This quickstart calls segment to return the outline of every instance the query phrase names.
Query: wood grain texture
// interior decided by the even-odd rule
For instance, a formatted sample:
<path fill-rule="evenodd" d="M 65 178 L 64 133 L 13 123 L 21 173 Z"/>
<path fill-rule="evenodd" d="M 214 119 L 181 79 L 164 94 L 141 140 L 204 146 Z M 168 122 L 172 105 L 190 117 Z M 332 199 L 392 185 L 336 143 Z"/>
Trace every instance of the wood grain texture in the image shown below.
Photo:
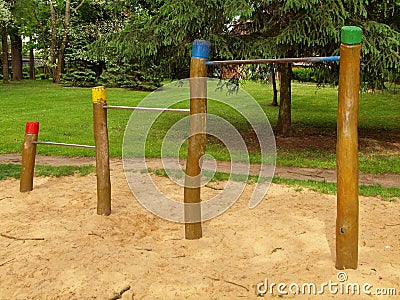
<path fill-rule="evenodd" d="M 200 177 L 198 176 L 201 171 L 199 161 L 205 153 L 206 145 L 206 124 L 207 102 L 206 93 L 207 95 L 207 68 L 205 59 L 192 58 L 190 68 L 190 136 L 188 142 L 188 154 L 186 168 L 186 175 L 196 178 L 185 179 L 184 198 L 184 203 L 189 205 L 185 205 L 185 222 L 185 237 L 187 239 L 198 239 L 202 237 L 202 226 L 201 221 L 197 222 L 193 222 L 193 220 L 201 220 Z M 190 186 L 187 186 L 190 182 Z"/>
<path fill-rule="evenodd" d="M 358 187 L 358 120 L 359 98 L 360 74 L 360 44 L 354 45 L 342 44 L 340 49 L 341 53 L 339 86 L 338 105 L 337 140 L 337 209 L 336 232 L 336 269 L 356 269 L 358 262 L 358 244 L 359 210 Z"/>

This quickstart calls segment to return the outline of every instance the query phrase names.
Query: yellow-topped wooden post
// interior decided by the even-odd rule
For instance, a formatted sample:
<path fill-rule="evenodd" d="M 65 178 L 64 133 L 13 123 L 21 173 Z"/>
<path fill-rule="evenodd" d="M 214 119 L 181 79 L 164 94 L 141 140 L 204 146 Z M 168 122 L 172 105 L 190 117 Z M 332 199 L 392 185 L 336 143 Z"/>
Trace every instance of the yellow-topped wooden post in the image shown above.
<path fill-rule="evenodd" d="M 102 215 L 109 215 L 111 212 L 111 187 L 110 176 L 109 153 L 109 147 L 107 123 L 107 111 L 104 107 L 106 104 L 106 90 L 104 86 L 100 86 L 92 88 L 93 115 L 94 125 L 94 136 L 96 148 L 96 164 L 97 186 L 97 214 Z"/>
<path fill-rule="evenodd" d="M 336 269 L 356 269 L 358 262 L 358 238 L 359 216 L 358 181 L 358 119 L 360 76 L 360 59 L 362 31 L 359 27 L 351 26 L 344 26 L 342 30 L 340 53 L 340 70 L 338 100 L 337 143 L 336 156 L 337 154 L 337 209 L 336 232 Z"/>

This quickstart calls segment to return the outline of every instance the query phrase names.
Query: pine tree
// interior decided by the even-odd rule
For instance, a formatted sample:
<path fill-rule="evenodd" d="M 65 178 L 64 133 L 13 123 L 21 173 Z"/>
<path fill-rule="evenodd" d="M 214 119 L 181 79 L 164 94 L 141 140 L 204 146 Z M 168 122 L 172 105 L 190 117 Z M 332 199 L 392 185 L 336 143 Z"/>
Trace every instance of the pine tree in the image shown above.
<path fill-rule="evenodd" d="M 96 42 L 96 52 L 101 53 L 109 45 L 120 55 L 134 59 L 145 65 L 159 65 L 166 75 L 172 76 L 180 72 L 186 74 L 189 63 L 191 44 L 194 39 L 206 39 L 212 43 L 212 59 L 224 59 L 269 58 L 307 56 L 326 56 L 339 54 L 340 34 L 341 27 L 345 25 L 356 25 L 363 29 L 362 53 L 364 62 L 363 79 L 370 87 L 382 87 L 383 81 L 388 79 L 389 75 L 400 73 L 400 62 L 399 3 L 393 0 L 374 1 L 374 0 L 264 0 L 255 1 L 232 0 L 173 0 L 169 1 L 143 1 L 142 6 L 137 6 L 123 29 L 106 37 L 107 45 L 102 41 Z M 286 124 L 278 124 L 279 133 L 286 135 L 290 134 L 290 120 L 285 119 Z M 290 109 L 290 105 L 281 105 L 280 109 Z M 290 99 L 283 99 L 285 103 L 290 103 Z M 291 115 L 281 111 L 279 115 Z"/>

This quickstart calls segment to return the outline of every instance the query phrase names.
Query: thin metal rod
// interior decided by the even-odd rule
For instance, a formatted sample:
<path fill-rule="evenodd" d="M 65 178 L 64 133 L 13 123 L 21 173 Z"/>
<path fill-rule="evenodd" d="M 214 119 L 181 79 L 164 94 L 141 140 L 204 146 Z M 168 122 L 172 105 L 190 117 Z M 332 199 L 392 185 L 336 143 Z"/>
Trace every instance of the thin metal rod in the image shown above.
<path fill-rule="evenodd" d="M 74 144 L 61 143 L 55 142 L 48 142 L 38 141 L 34 141 L 33 144 L 38 144 L 54 146 L 60 146 L 67 147 L 80 148 L 93 149 L 97 149 L 95 148 L 97 147 L 88 145 Z"/>
<path fill-rule="evenodd" d="M 182 109 L 162 108 L 158 108 L 144 107 L 140 107 L 120 106 L 113 106 L 107 105 L 102 107 L 105 109 L 124 110 L 134 110 L 147 111 L 172 112 L 181 113 L 185 113 L 189 114 L 190 113 L 190 109 Z"/>
<path fill-rule="evenodd" d="M 213 61 L 208 61 L 207 60 L 206 65 L 233 65 L 256 64 L 269 64 L 288 63 L 311 62 L 321 62 L 338 61 L 340 60 L 340 56 L 329 56 L 327 57 L 312 57 L 290 58 L 267 59 L 257 59 L 239 60 L 235 60 Z"/>

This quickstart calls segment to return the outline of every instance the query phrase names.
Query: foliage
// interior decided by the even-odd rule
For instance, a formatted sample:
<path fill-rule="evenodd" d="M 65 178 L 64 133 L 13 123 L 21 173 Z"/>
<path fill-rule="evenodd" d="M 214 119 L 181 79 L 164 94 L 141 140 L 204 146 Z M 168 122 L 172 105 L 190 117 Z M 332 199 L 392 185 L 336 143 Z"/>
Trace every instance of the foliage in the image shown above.
<path fill-rule="evenodd" d="M 92 45 L 90 49 L 93 53 L 102 56 L 110 52 L 117 53 L 121 56 L 131 60 L 136 60 L 141 67 L 148 65 L 157 65 L 166 77 L 172 76 L 180 78 L 188 77 L 188 72 L 191 44 L 194 39 L 200 37 L 204 38 L 215 33 L 220 33 L 237 15 L 236 5 L 228 6 L 226 3 L 224 12 L 220 9 L 221 4 L 216 1 L 193 1 L 185 0 L 180 1 L 157 2 L 159 7 L 150 6 L 151 8 L 144 7 L 140 10 L 132 12 L 124 28 L 118 32 L 108 34 Z M 204 10 L 210 15 L 205 17 Z M 206 37 L 203 32 L 208 32 Z M 219 48 L 215 47 L 213 51 Z"/>
<path fill-rule="evenodd" d="M 312 82 L 317 84 L 317 86 L 321 86 L 330 85 L 334 86 L 338 84 L 338 71 L 339 65 L 335 63 L 316 63 L 311 66 L 305 67 L 299 67 L 293 68 L 292 72 L 293 76 L 292 79 L 301 82 Z"/>
<path fill-rule="evenodd" d="M 49 78 L 49 75 L 47 74 L 39 73 L 41 74 L 36 74 L 35 78 L 36 76 L 36 80 L 37 79 L 45 80 Z"/>
<path fill-rule="evenodd" d="M 344 25 L 359 25 L 364 31 L 364 39 L 362 45 L 364 64 L 362 79 L 369 88 L 381 88 L 392 73 L 396 79 L 400 71 L 400 33 L 397 27 L 398 21 L 393 21 L 399 14 L 399 3 L 388 0 L 382 2 L 365 0 L 310 0 L 261 0 L 257 1 L 229 0 L 212 1 L 200 0 L 172 0 L 170 1 L 144 1 L 155 5 L 149 7 L 145 6 L 132 11 L 122 30 L 107 34 L 91 45 L 90 49 L 93 55 L 104 56 L 108 53 L 116 53 L 120 56 L 132 60 L 137 61 L 140 69 L 144 68 L 148 65 L 158 65 L 164 76 L 175 78 L 189 77 L 188 70 L 191 44 L 194 39 L 206 39 L 212 43 L 211 59 L 237 59 L 271 57 L 327 56 L 339 54 L 340 32 Z M 281 83 L 281 89 L 287 93 L 281 93 L 278 128 L 279 134 L 291 135 L 291 93 L 286 80 Z M 338 66 L 320 65 L 316 74 L 316 80 L 319 85 L 338 83 Z M 287 76 L 292 73 L 288 71 Z"/>
<path fill-rule="evenodd" d="M 23 66 L 22 70 L 24 71 L 22 72 L 25 72 L 29 74 L 30 68 L 29 66 Z M 38 72 L 38 68 L 37 67 L 34 68 L 35 70 L 36 75 Z"/>
<path fill-rule="evenodd" d="M 12 14 L 11 12 L 9 3 L 3 0 L 0 0 L 0 19 L 2 22 L 7 23 L 11 21 L 12 19 Z"/>
<path fill-rule="evenodd" d="M 134 9 L 129 2 L 115 1 L 113 3 L 102 1 L 88 1 L 78 10 L 75 18 L 71 20 L 72 24 L 70 31 L 70 35 L 71 39 L 66 54 L 66 70 L 63 76 L 63 83 L 67 85 L 78 86 L 92 86 L 96 84 L 101 84 L 111 87 L 133 88 L 139 90 L 152 90 L 158 87 L 162 79 L 157 72 L 157 68 L 149 66 L 140 69 L 136 60 L 119 57 L 111 47 L 108 52 L 103 55 L 96 55 L 86 51 L 88 45 L 94 42 L 108 33 L 118 31 L 123 25 L 126 18 L 127 11 Z"/>
<path fill-rule="evenodd" d="M 96 86 L 97 82 L 97 78 L 95 72 L 89 69 L 69 69 L 66 74 L 62 74 L 62 81 L 63 85 L 67 86 L 82 87 L 92 87 Z"/>
<path fill-rule="evenodd" d="M 166 75 L 175 76 L 180 73 L 187 74 L 188 61 L 190 56 L 191 42 L 195 39 L 206 39 L 212 42 L 212 58 L 235 59 L 270 57 L 326 56 L 339 54 L 340 34 L 341 27 L 345 25 L 356 25 L 362 27 L 364 34 L 362 49 L 365 62 L 363 79 L 372 87 L 381 87 L 384 80 L 388 79 L 389 74 L 399 73 L 399 54 L 400 36 L 398 23 L 399 3 L 392 0 L 379 1 L 355 0 L 348 1 L 326 0 L 322 1 L 316 0 L 309 1 L 303 0 L 265 0 L 249 2 L 241 0 L 210 1 L 200 0 L 193 1 L 185 0 L 174 0 L 170 1 L 144 1 L 153 4 L 150 9 L 146 6 L 132 11 L 123 30 L 105 35 L 93 44 L 91 50 L 98 55 L 106 54 L 110 46 L 120 56 L 132 59 L 140 58 L 146 63 L 157 64 Z M 329 69 L 318 73 L 329 77 L 316 80 L 320 82 L 335 82 L 338 68 Z"/>
<path fill-rule="evenodd" d="M 149 91 L 154 90 L 161 85 L 161 78 L 157 77 L 156 75 L 149 72 L 147 74 L 139 70 L 137 65 L 133 64 L 125 63 L 127 64 L 120 64 L 113 67 L 108 67 L 104 73 L 100 77 L 100 83 L 108 87 L 112 87 L 131 88 L 136 90 L 140 90 Z"/>
<path fill-rule="evenodd" d="M 300 82 L 316 82 L 315 72 L 314 69 L 310 68 L 303 68 L 299 67 L 301 68 L 295 68 L 292 70 L 293 76 L 293 80 L 296 80 Z"/>

